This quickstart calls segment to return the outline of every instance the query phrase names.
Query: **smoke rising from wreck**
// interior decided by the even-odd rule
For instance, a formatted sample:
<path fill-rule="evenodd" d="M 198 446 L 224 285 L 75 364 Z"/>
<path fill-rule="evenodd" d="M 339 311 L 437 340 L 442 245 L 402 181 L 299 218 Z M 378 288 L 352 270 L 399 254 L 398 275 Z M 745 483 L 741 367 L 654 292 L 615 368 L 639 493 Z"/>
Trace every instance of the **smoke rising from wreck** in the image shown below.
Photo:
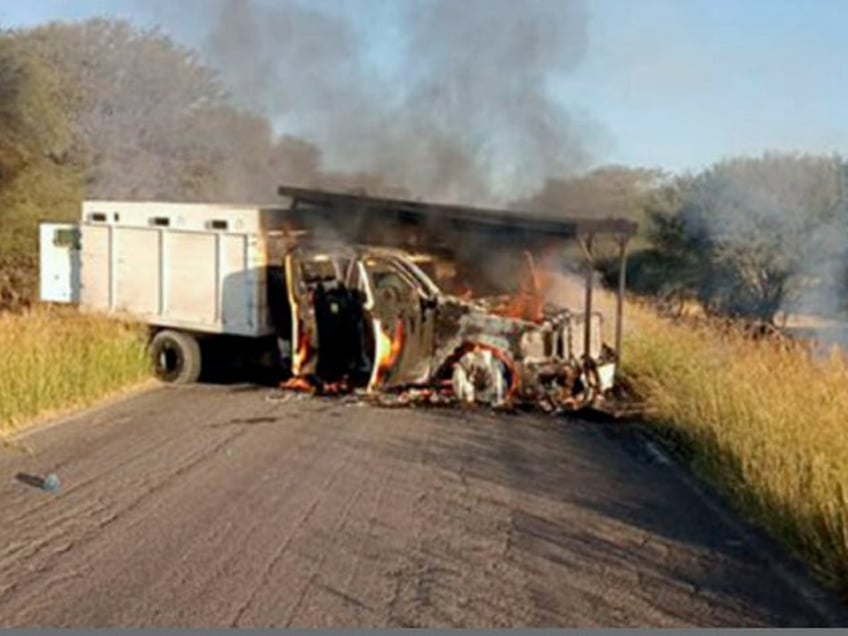
<path fill-rule="evenodd" d="M 517 5 L 510 0 L 411 0 L 405 3 L 352 1 L 300 2 L 289 0 L 274 3 L 257 0 L 190 0 L 183 10 L 202 31 L 200 50 L 208 63 L 217 70 L 236 104 L 269 120 L 278 134 L 306 141 L 318 149 L 318 170 L 314 153 L 293 155 L 278 180 L 307 186 L 351 188 L 368 192 L 478 205 L 506 205 L 537 192 L 548 178 L 568 176 L 588 166 L 591 148 L 602 133 L 597 127 L 576 121 L 565 104 L 550 93 L 550 83 L 580 65 L 587 45 L 587 13 L 584 1 L 530 0 Z M 494 285 L 514 274 L 514 259 L 496 254 L 482 240 L 463 245 L 463 255 Z M 154 12 L 167 31 L 178 17 L 165 2 L 144 7 Z M 387 29 L 362 27 L 372 9 Z M 244 183 L 227 183 L 224 192 L 245 191 Z M 239 170 L 226 176 L 227 180 L 242 180 Z M 299 166 L 297 158 L 303 157 L 309 165 Z"/>
<path fill-rule="evenodd" d="M 403 3 L 343 2 L 306 3 L 289 0 L 272 4 L 253 0 L 189 0 L 193 21 L 202 25 L 202 52 L 238 105 L 270 120 L 277 132 L 312 143 L 320 151 L 319 170 L 314 169 L 315 155 L 301 152 L 310 165 L 301 171 L 295 160 L 278 180 L 312 186 L 351 187 L 375 194 L 400 194 L 427 199 L 481 205 L 503 205 L 532 198 L 549 179 L 572 176 L 589 166 L 593 147 L 604 135 L 594 123 L 576 119 L 550 86 L 580 65 L 587 47 L 587 11 L 584 1 L 528 0 L 518 5 L 511 0 L 412 0 Z M 509 287 L 516 277 L 517 254 L 495 250 L 483 240 L 464 242 L 460 258 L 476 269 L 482 286 Z M 361 17 L 374 7 L 400 37 L 388 37 L 390 44 L 367 42 L 377 31 L 363 32 Z M 583 305 L 582 278 L 568 288 L 568 304 L 576 309 Z M 171 18 L 162 4 L 157 9 L 166 29 Z M 545 264 L 563 273 L 563 262 Z M 325 228 L 324 235 L 335 236 L 334 228 Z M 241 192 L 240 183 L 225 189 Z"/>
<path fill-rule="evenodd" d="M 422 197 L 481 203 L 502 202 L 525 195 L 539 187 L 546 177 L 566 175 L 587 165 L 591 135 L 574 122 L 566 107 L 549 93 L 549 81 L 579 65 L 586 46 L 586 12 L 583 2 L 529 0 L 518 5 L 510 0 L 419 0 L 398 4 L 333 3 L 334 13 L 291 1 L 271 5 L 249 0 L 218 0 L 194 4 L 207 28 L 202 49 L 240 105 L 267 117 L 280 130 L 303 137 L 320 147 L 324 163 L 330 171 L 376 175 L 381 183 Z M 378 67 L 352 10 L 363 16 L 374 7 L 383 10 L 398 27 L 402 42 L 381 54 L 386 63 Z"/>

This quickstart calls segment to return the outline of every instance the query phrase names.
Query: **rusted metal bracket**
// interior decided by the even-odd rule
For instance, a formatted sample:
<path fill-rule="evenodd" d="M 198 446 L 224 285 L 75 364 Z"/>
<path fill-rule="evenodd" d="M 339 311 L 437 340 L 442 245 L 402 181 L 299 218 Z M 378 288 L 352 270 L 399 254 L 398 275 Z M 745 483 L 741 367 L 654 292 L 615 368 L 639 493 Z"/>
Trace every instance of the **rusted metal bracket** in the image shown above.
<path fill-rule="evenodd" d="M 623 305 L 626 286 L 627 248 L 630 238 L 628 235 L 619 235 L 616 241 L 619 247 L 619 268 L 618 287 L 616 295 L 616 316 L 615 339 L 615 352 L 617 364 L 621 365 L 622 355 L 623 313 Z"/>

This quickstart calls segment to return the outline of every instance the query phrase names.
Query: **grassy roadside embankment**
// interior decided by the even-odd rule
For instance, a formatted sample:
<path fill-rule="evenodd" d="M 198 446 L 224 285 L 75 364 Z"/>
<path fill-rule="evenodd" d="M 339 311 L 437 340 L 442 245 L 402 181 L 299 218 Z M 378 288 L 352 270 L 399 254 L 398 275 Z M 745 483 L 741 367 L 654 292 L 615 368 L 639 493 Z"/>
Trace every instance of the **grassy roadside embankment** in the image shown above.
<path fill-rule="evenodd" d="M 848 593 L 848 492 L 848 363 L 841 353 L 816 361 L 802 348 L 768 340 L 752 341 L 737 330 L 670 322 L 639 306 L 627 307 L 628 328 L 625 333 L 623 372 L 649 408 L 646 423 L 687 459 L 697 474 L 728 498 L 742 515 L 767 529 L 792 552 L 804 559 L 823 580 Z"/>
<path fill-rule="evenodd" d="M 85 406 L 113 392 L 142 381 L 150 374 L 144 351 L 144 333 L 140 328 L 111 319 L 82 314 L 73 309 L 52 307 L 38 307 L 21 313 L 0 313 L 0 438 L 37 417 L 61 410 Z"/>

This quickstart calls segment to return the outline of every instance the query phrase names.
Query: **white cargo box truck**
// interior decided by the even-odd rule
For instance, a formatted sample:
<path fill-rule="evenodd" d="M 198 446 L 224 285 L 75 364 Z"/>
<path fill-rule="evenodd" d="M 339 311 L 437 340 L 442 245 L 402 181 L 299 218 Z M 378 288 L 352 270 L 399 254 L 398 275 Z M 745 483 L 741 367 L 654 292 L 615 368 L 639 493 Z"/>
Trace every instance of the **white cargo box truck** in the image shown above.
<path fill-rule="evenodd" d="M 40 297 L 44 302 L 77 303 L 82 309 L 130 318 L 150 325 L 153 332 L 151 347 L 156 373 L 163 380 L 182 383 L 196 380 L 201 370 L 199 339 L 214 334 L 258 339 L 275 335 L 268 305 L 268 267 L 281 240 L 285 207 L 239 206 L 181 203 L 105 201 L 85 201 L 79 224 L 43 223 L 40 228 Z"/>

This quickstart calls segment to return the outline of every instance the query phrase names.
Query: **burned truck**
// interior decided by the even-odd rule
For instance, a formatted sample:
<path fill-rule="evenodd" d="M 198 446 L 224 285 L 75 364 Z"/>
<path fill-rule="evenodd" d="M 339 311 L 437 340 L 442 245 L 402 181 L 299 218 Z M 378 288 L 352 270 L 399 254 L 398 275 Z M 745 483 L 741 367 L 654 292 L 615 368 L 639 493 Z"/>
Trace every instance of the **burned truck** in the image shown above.
<path fill-rule="evenodd" d="M 283 388 L 327 394 L 346 393 L 356 390 L 390 392 L 414 391 L 419 401 L 430 402 L 446 398 L 507 408 L 521 402 L 536 404 L 548 410 L 573 410 L 593 403 L 613 388 L 616 360 L 615 352 L 600 340 L 602 317 L 598 311 L 591 314 L 593 326 L 589 350 L 583 349 L 583 316 L 565 308 L 542 305 L 533 317 L 509 315 L 510 306 L 489 298 L 463 298 L 445 293 L 411 256 L 403 250 L 364 246 L 300 245 L 291 249 L 284 257 L 285 302 L 271 305 L 276 308 L 275 322 L 282 326 L 280 345 L 291 378 L 283 384 Z"/>
<path fill-rule="evenodd" d="M 623 277 L 627 242 L 636 226 L 624 220 L 560 220 L 519 213 L 286 188 L 279 191 L 300 201 L 292 222 L 313 232 L 290 246 L 281 260 L 285 302 L 276 302 L 284 364 L 292 376 L 282 385 L 287 389 L 325 393 L 361 391 L 425 402 L 458 401 L 506 408 L 520 403 L 537 405 L 549 411 L 573 410 L 602 401 L 614 387 L 616 367 L 620 359 Z M 539 281 L 532 252 L 554 250 L 561 242 L 576 239 L 583 249 L 586 286 L 579 310 L 547 302 Z M 621 260 L 614 347 L 603 340 L 604 315 L 592 308 L 592 253 L 596 235 L 612 234 Z M 506 264 L 495 277 L 504 284 L 498 285 L 480 275 L 495 258 Z M 328 244 L 320 240 L 329 236 L 335 240 Z"/>
<path fill-rule="evenodd" d="M 267 206 L 111 201 L 85 201 L 79 223 L 41 225 L 41 296 L 44 301 L 78 303 L 82 309 L 130 319 L 149 325 L 151 360 L 156 376 L 167 382 L 186 383 L 197 380 L 214 355 L 235 358 L 248 351 L 279 366 L 285 388 L 325 393 L 350 392 L 507 405 L 529 400 L 551 409 L 574 408 L 600 399 L 615 383 L 615 371 L 621 357 L 622 293 L 626 244 L 635 232 L 635 224 L 621 219 L 564 219 L 523 211 L 486 209 L 282 186 L 279 203 Z M 579 245 L 584 257 L 585 290 L 578 309 L 549 304 L 533 282 L 533 255 L 560 248 L 567 243 Z M 592 246 L 603 236 L 614 239 L 621 262 L 613 347 L 602 338 L 602 315 L 593 309 Z"/>

